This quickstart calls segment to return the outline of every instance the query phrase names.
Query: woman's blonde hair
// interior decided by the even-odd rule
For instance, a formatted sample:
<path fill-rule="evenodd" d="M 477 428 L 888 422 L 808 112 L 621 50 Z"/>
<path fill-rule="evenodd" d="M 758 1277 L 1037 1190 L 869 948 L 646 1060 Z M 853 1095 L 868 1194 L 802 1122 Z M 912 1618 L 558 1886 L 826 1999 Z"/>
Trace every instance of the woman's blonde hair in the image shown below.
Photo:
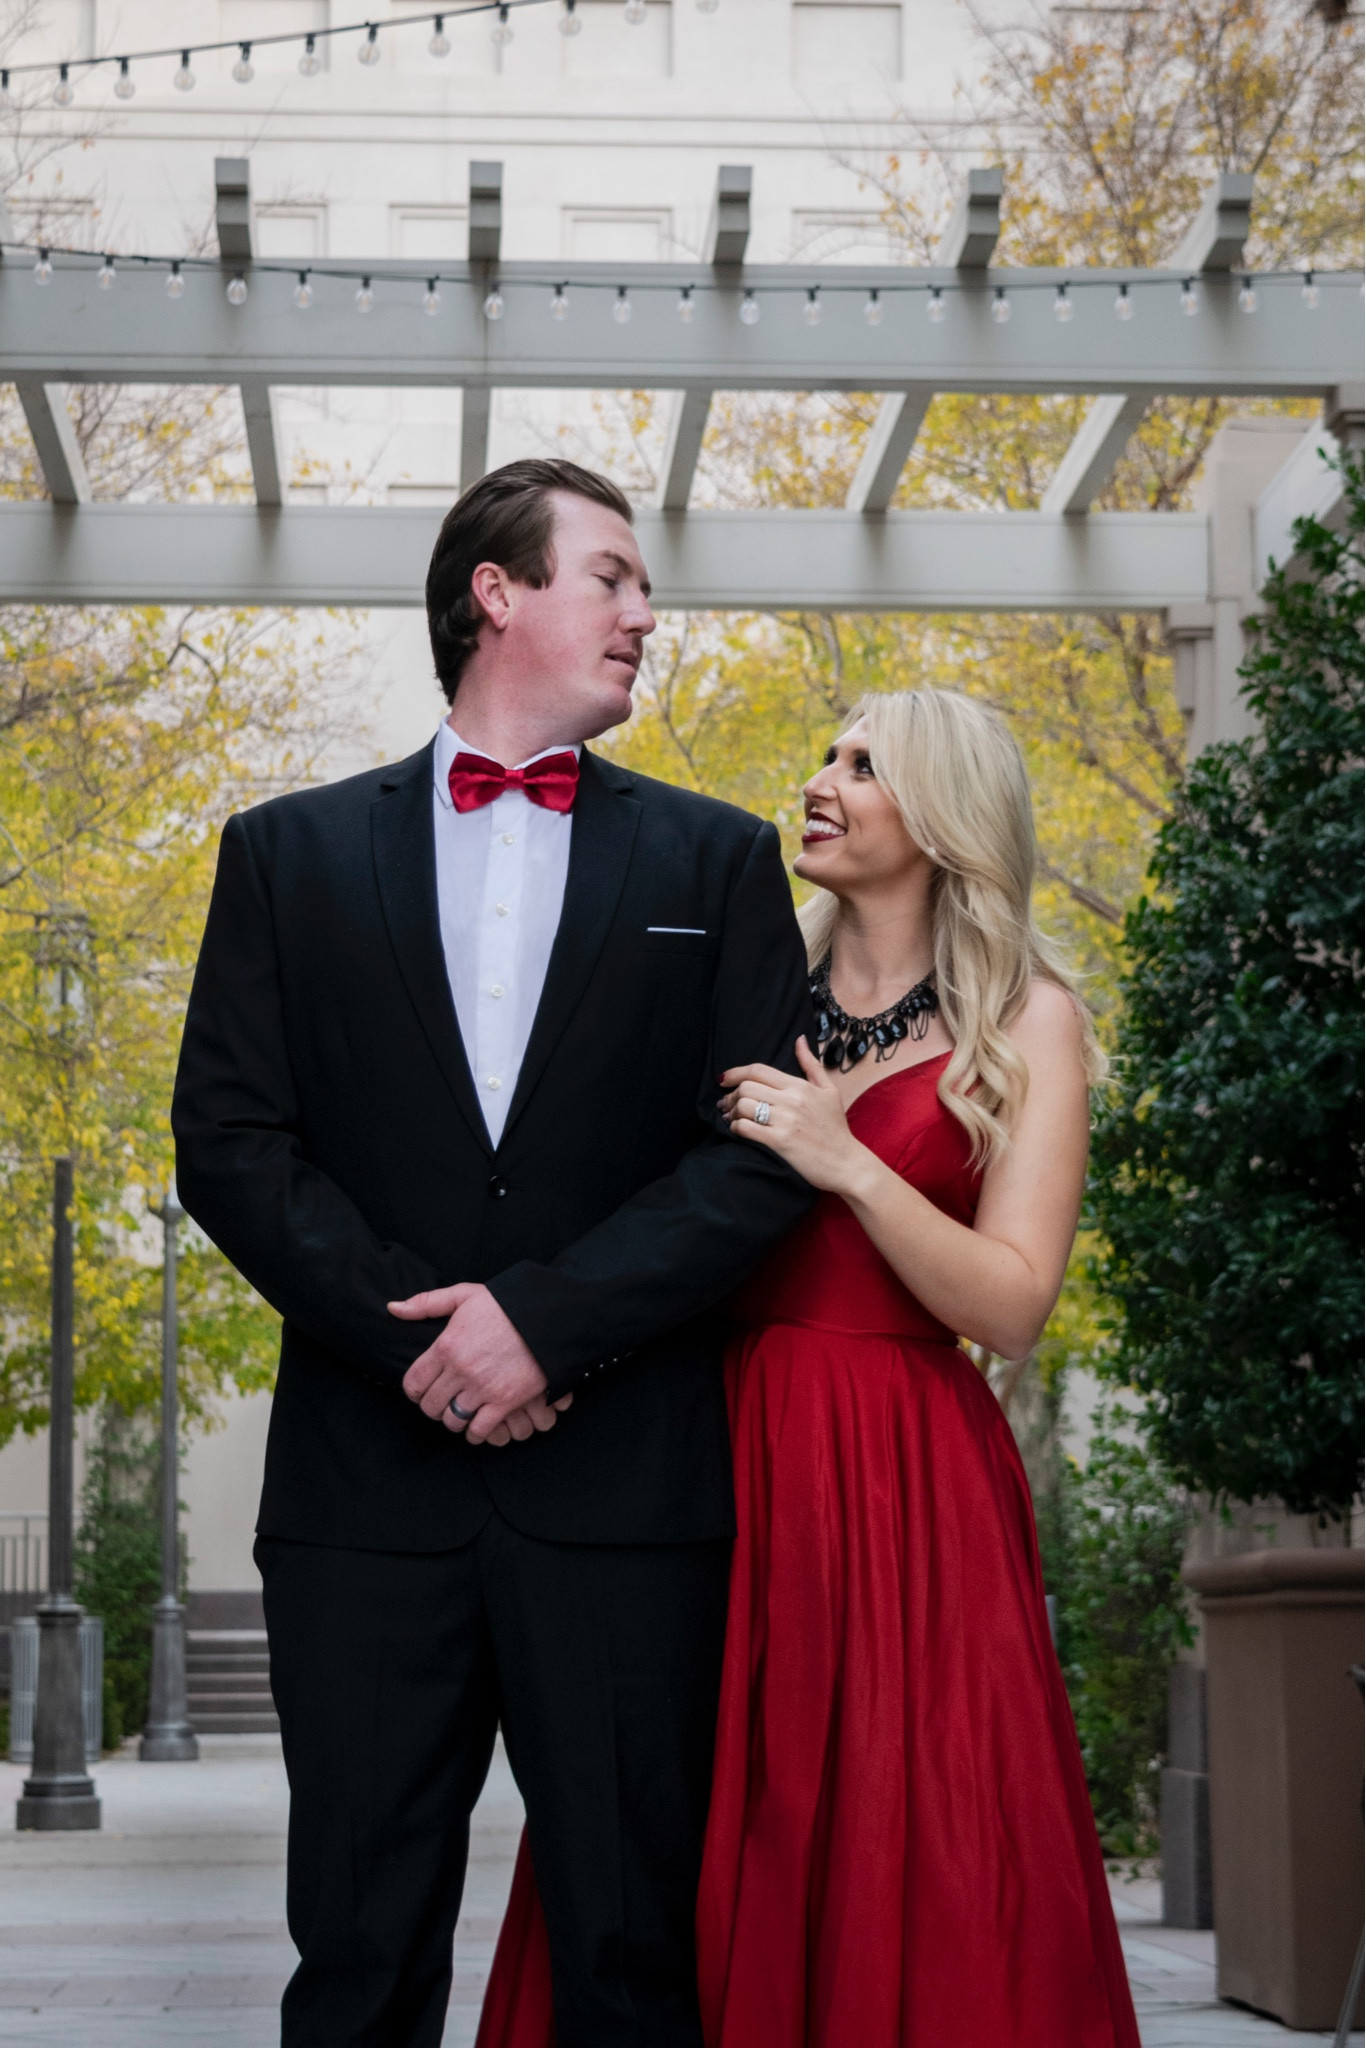
<path fill-rule="evenodd" d="M 866 720 L 871 766 L 915 840 L 935 864 L 931 895 L 935 975 L 941 1013 L 954 1049 L 939 1082 L 939 1097 L 973 1139 L 973 1156 L 979 1163 L 1000 1151 L 1023 1101 L 1028 1079 L 1025 1063 L 1006 1035 L 1035 978 L 1052 982 L 1071 994 L 1083 1021 L 1083 1055 L 1089 1082 L 1103 1078 L 1105 1058 L 1060 952 L 1035 925 L 1031 899 L 1037 853 L 1029 781 L 1018 747 L 1000 715 L 962 694 L 935 688 L 865 695 L 841 729 Z M 798 913 L 813 969 L 828 953 L 839 912 L 837 898 L 822 890 Z"/>

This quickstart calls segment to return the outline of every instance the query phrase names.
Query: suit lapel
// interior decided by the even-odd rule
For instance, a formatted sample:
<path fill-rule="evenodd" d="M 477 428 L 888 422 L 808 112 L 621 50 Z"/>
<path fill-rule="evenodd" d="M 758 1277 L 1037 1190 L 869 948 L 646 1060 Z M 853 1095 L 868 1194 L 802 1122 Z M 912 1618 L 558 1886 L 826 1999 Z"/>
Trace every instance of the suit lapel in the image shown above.
<path fill-rule="evenodd" d="M 440 936 L 432 813 L 433 790 L 432 747 L 397 766 L 371 806 L 372 849 L 382 910 L 401 974 L 437 1062 L 473 1135 L 486 1152 L 491 1150 L 450 991 Z"/>
<path fill-rule="evenodd" d="M 640 803 L 631 794 L 631 776 L 583 750 L 573 822 L 569 863 L 563 907 L 543 989 L 503 1136 L 504 1141 L 529 1099 L 587 987 L 611 925 L 626 878 L 640 817 Z"/>

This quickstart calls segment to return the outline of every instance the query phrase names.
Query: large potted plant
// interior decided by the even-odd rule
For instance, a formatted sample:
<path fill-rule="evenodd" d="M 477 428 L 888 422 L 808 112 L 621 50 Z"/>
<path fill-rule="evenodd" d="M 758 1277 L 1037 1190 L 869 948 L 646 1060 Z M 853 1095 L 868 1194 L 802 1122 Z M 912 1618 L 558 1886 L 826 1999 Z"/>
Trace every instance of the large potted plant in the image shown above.
<path fill-rule="evenodd" d="M 1361 1486 L 1362 1238 L 1361 928 L 1362 502 L 1360 467 L 1344 461 L 1345 519 L 1341 529 L 1300 521 L 1294 562 L 1270 578 L 1242 677 L 1256 736 L 1211 747 L 1194 762 L 1174 818 L 1159 835 L 1148 894 L 1129 918 L 1116 1086 L 1098 1121 L 1092 1205 L 1106 1244 L 1099 1277 L 1121 1311 L 1114 1370 L 1143 1396 L 1151 1446 L 1178 1480 L 1219 1500 L 1276 1499 L 1319 1522 L 1324 1545 L 1187 1569 L 1205 1607 L 1214 1906 L 1221 1992 L 1304 2028 L 1333 2025 L 1362 1925 L 1360 1710 L 1348 1668 L 1360 1659 L 1361 1553 L 1347 1548 L 1347 1516 Z"/>

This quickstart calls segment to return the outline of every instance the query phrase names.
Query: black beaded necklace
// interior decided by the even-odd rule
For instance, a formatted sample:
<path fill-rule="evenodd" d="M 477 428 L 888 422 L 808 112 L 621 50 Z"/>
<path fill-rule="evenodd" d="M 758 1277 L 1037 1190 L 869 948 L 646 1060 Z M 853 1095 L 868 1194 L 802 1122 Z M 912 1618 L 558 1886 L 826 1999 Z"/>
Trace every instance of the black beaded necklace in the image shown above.
<path fill-rule="evenodd" d="M 907 1038 L 916 1041 L 924 1039 L 931 1019 L 940 1010 L 932 974 L 915 985 L 889 1009 L 869 1018 L 851 1018 L 833 997 L 830 982 L 831 959 L 828 954 L 811 973 L 810 987 L 817 1014 L 818 1035 L 817 1054 L 827 1068 L 847 1073 L 872 1050 L 878 1063 L 892 1056 L 895 1046 Z"/>

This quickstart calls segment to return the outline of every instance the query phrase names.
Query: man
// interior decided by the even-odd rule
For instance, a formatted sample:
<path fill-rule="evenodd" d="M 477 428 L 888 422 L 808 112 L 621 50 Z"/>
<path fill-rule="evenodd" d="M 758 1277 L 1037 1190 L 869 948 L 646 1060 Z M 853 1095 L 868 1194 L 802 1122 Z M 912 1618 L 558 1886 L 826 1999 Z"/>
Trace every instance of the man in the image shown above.
<path fill-rule="evenodd" d="M 284 2048 L 437 2048 L 443 2029 L 469 1823 L 500 1720 L 520 1788 L 551 1945 L 558 2048 L 699 2048 L 691 1926 L 713 1737 L 733 1508 L 715 1307 L 804 1210 L 810 1191 L 770 1153 L 732 1140 L 716 1115 L 716 1075 L 741 1059 L 790 1065 L 809 1016 L 805 966 L 774 830 L 738 810 L 620 771 L 581 743 L 626 719 L 652 611 L 628 504 L 612 484 L 567 462 L 522 461 L 490 474 L 445 519 L 426 584 L 435 667 L 453 711 L 432 744 L 399 766 L 273 801 L 228 822 L 186 1026 L 174 1106 L 179 1192 L 189 1212 L 285 1318 L 257 1547 L 291 1795 L 288 1914 L 301 1961 L 283 1999 Z"/>

